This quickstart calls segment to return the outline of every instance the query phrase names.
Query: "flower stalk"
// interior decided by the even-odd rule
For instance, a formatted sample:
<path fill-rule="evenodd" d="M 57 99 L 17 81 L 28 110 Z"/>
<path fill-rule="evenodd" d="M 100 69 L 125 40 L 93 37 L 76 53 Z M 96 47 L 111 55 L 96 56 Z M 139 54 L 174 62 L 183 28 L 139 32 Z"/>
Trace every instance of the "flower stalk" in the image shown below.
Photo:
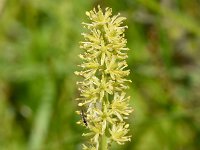
<path fill-rule="evenodd" d="M 108 143 L 106 135 L 104 135 L 106 134 L 102 135 L 101 148 L 101 150 L 107 150 L 108 148 Z"/>
<path fill-rule="evenodd" d="M 80 48 L 84 50 L 83 54 L 78 55 L 84 61 L 80 66 L 83 70 L 75 72 L 75 74 L 83 77 L 83 80 L 77 83 L 79 87 L 80 97 L 76 99 L 78 102 L 78 106 L 86 112 L 84 116 L 81 110 L 76 112 L 82 115 L 82 120 L 77 123 L 86 127 L 90 131 L 82 135 L 90 137 L 90 139 L 87 144 L 83 144 L 83 150 L 108 150 L 108 146 L 113 142 L 120 144 L 124 144 L 126 141 L 130 141 L 130 136 L 126 135 L 129 131 L 128 126 L 125 121 L 133 110 L 129 105 L 129 101 L 130 97 L 125 95 L 128 88 L 127 82 L 132 82 L 126 78 L 131 72 L 125 68 L 128 66 L 126 62 L 128 48 L 126 46 L 127 41 L 124 37 L 124 32 L 127 26 L 122 26 L 123 21 L 127 18 L 123 17 L 120 17 L 120 14 L 112 16 L 112 8 L 106 8 L 104 13 L 98 5 L 98 9 L 94 9 L 86 13 L 91 22 L 89 23 L 83 23 L 84 27 L 89 30 L 89 33 L 83 33 L 85 41 L 80 43 Z"/>

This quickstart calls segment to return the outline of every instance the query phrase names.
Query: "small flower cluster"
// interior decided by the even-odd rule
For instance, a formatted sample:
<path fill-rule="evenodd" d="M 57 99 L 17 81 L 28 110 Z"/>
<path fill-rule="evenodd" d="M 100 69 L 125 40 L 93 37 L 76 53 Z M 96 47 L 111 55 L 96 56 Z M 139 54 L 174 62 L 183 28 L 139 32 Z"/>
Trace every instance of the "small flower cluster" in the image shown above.
<path fill-rule="evenodd" d="M 125 60 L 128 57 L 126 51 L 129 50 L 126 46 L 127 41 L 124 37 L 124 32 L 127 26 L 120 26 L 126 18 L 118 15 L 112 16 L 112 8 L 106 8 L 104 14 L 102 10 L 98 5 L 98 10 L 94 9 L 91 11 L 85 13 L 91 21 L 91 23 L 83 23 L 84 27 L 88 29 L 90 33 L 83 33 L 85 41 L 81 42 L 80 48 L 84 50 L 84 53 L 78 56 L 84 61 L 81 65 L 82 71 L 76 72 L 74 74 L 84 77 L 83 81 L 77 83 L 79 87 L 80 95 L 78 99 L 78 105 L 81 109 L 85 108 L 85 114 L 82 113 L 82 111 L 77 111 L 77 113 L 82 115 L 84 121 L 80 121 L 77 123 L 84 125 L 89 129 L 89 133 L 84 133 L 83 136 L 91 136 L 89 144 L 83 145 L 83 149 L 88 150 L 99 150 L 99 143 L 103 140 L 102 137 L 106 136 L 108 140 L 106 144 L 110 144 L 113 140 L 119 144 L 124 144 L 124 142 L 129 141 L 131 136 L 127 136 L 129 125 L 125 123 L 125 119 L 127 119 L 129 114 L 133 111 L 129 105 L 129 101 L 130 97 L 127 97 L 125 91 L 128 88 L 127 83 L 132 81 L 126 79 L 130 72 L 131 71 L 124 69 L 128 66 Z"/>

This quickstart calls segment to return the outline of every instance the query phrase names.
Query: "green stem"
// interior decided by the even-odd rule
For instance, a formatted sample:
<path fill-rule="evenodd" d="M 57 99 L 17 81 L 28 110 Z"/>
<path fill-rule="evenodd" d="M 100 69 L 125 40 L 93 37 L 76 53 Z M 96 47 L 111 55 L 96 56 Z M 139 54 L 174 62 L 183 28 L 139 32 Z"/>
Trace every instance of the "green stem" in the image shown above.
<path fill-rule="evenodd" d="M 108 150 L 108 143 L 107 138 L 105 134 L 105 132 L 102 136 L 101 143 L 101 150 Z M 103 99 L 106 101 L 102 102 L 102 112 L 104 112 L 104 105 L 106 105 L 107 104 L 109 100 L 108 97 L 108 93 L 105 94 L 106 99 Z M 104 74 L 105 78 L 106 80 L 106 77 Z"/>
<path fill-rule="evenodd" d="M 101 148 L 101 150 L 108 150 L 107 138 L 105 134 L 103 135 L 102 135 Z"/>

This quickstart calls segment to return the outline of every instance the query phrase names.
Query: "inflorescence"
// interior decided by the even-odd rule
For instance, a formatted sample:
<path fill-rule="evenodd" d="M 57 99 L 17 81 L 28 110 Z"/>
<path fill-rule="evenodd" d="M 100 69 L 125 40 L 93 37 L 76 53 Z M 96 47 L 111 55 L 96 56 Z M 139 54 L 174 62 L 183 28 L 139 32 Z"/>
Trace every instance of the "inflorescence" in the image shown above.
<path fill-rule="evenodd" d="M 83 144 L 83 149 L 88 150 L 97 150 L 102 146 L 101 142 L 109 146 L 114 141 L 120 144 L 124 144 L 124 142 L 129 141 L 131 136 L 127 135 L 129 126 L 125 121 L 133 110 L 129 105 L 130 96 L 126 96 L 125 90 L 128 88 L 127 82 L 132 82 L 126 78 L 131 71 L 126 69 L 127 65 L 126 58 L 128 57 L 126 52 L 129 50 L 126 46 L 127 41 L 124 37 L 124 32 L 127 26 L 122 26 L 123 21 L 127 18 L 123 17 L 120 17 L 120 14 L 112 16 L 112 8 L 106 8 L 104 14 L 99 5 L 98 9 L 94 9 L 86 13 L 92 23 L 83 23 L 84 27 L 88 29 L 90 33 L 83 33 L 85 41 L 80 43 L 80 48 L 84 50 L 83 54 L 78 55 L 84 62 L 79 66 L 83 69 L 79 72 L 75 72 L 75 74 L 83 77 L 82 82 L 77 82 L 81 96 L 77 99 L 80 110 L 76 112 L 82 116 L 82 120 L 77 123 L 83 125 L 90 131 L 88 133 L 84 133 L 83 136 L 89 136 L 90 140 L 85 144 Z"/>

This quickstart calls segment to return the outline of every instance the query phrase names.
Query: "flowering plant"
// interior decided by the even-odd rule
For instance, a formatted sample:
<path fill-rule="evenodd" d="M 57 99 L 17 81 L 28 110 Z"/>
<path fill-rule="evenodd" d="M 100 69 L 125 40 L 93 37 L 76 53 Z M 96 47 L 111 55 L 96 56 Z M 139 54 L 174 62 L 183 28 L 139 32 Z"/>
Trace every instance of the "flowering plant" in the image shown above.
<path fill-rule="evenodd" d="M 120 26 L 126 18 L 124 17 L 120 17 L 120 14 L 112 16 L 112 8 L 106 8 L 104 14 L 99 5 L 98 10 L 94 9 L 86 13 L 92 23 L 83 23 L 84 27 L 88 29 L 90 33 L 83 33 L 85 41 L 81 42 L 80 48 L 84 50 L 84 53 L 78 56 L 84 61 L 80 66 L 83 70 L 75 73 L 75 74 L 83 77 L 83 81 L 77 83 L 79 87 L 80 97 L 77 98 L 81 111 L 77 111 L 77 113 L 82 115 L 82 120 L 77 123 L 84 125 L 89 131 L 88 133 L 84 133 L 83 136 L 89 136 L 90 138 L 89 142 L 83 145 L 83 150 L 97 150 L 100 148 L 106 150 L 113 141 L 117 142 L 119 144 L 124 144 L 124 142 L 129 141 L 131 136 L 127 135 L 129 125 L 124 122 L 128 119 L 128 115 L 133 111 L 129 104 L 130 97 L 127 97 L 125 91 L 128 87 L 127 82 L 132 82 L 126 78 L 131 71 L 124 69 L 127 67 L 126 58 L 128 57 L 126 51 L 129 50 L 126 46 L 127 41 L 124 37 L 124 32 L 127 26 Z"/>

